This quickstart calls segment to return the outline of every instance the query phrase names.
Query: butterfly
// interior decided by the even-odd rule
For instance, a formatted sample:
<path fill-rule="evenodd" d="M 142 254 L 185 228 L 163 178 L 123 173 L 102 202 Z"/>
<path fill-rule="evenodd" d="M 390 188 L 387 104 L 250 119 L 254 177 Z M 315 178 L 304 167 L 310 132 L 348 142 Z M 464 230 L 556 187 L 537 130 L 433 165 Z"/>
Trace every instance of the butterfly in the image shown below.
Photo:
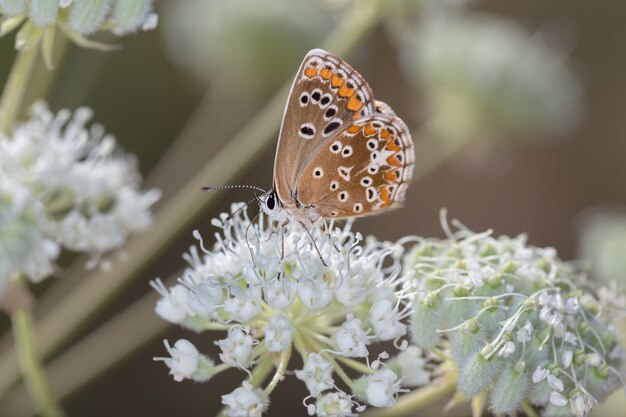
<path fill-rule="evenodd" d="M 398 207 L 403 203 L 414 165 L 414 146 L 406 125 L 386 103 L 374 99 L 373 93 L 365 79 L 347 63 L 333 54 L 320 49 L 313 49 L 305 56 L 292 85 L 283 116 L 274 163 L 273 190 L 259 196 L 258 201 L 263 212 L 284 222 L 295 220 L 305 225 L 314 223 L 320 219 L 341 219 L 379 214 Z"/>

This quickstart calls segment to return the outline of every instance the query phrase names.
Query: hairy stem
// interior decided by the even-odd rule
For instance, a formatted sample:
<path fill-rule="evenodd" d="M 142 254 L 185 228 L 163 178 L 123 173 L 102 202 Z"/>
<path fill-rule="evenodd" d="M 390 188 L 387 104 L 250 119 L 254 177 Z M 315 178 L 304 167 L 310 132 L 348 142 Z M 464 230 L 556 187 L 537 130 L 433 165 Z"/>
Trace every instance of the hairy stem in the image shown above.
<path fill-rule="evenodd" d="M 273 391 L 280 381 L 282 381 L 291 356 L 292 350 L 292 346 L 290 345 L 287 350 L 281 353 L 280 357 L 279 362 L 274 375 L 272 379 L 265 389 L 265 392 L 269 395 Z"/>
<path fill-rule="evenodd" d="M 31 312 L 28 307 L 20 307 L 11 314 L 13 332 L 18 362 L 30 398 L 35 407 L 43 417 L 63 417 L 65 414 L 53 396 L 50 388 L 39 357 L 36 353 L 33 320 Z M 20 285 L 25 285 L 21 281 Z"/>

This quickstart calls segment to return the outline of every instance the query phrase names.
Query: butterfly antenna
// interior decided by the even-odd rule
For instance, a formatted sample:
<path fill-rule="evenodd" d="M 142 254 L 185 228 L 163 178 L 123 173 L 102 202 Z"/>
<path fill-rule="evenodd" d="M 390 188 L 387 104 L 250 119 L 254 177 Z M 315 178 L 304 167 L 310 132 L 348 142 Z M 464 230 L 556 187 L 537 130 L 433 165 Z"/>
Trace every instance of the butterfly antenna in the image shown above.
<path fill-rule="evenodd" d="M 248 233 L 250 228 L 256 220 L 259 217 L 260 213 L 257 213 L 250 222 L 246 228 L 244 235 L 246 242 L 247 245 L 250 253 L 254 268 L 256 269 L 256 265 L 255 258 L 253 251 L 248 238 Z"/>
<path fill-rule="evenodd" d="M 202 187 L 203 192 L 204 191 L 214 191 L 218 190 L 235 189 L 253 189 L 261 192 L 265 194 L 268 192 L 260 187 L 259 187 L 251 185 L 225 185 L 223 186 L 208 186 Z"/>
<path fill-rule="evenodd" d="M 226 218 L 226 221 L 230 221 L 235 215 L 244 209 L 247 208 L 250 203 L 257 200 L 257 199 L 256 195 L 254 198 L 244 203 L 239 207 L 232 213 Z"/>

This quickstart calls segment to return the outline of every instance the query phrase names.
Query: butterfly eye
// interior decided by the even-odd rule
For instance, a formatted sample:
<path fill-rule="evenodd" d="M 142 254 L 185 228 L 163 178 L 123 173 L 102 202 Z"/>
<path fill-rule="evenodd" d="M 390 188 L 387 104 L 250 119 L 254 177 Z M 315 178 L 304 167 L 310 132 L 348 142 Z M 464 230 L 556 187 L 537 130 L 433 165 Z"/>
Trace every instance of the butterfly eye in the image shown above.
<path fill-rule="evenodd" d="M 273 196 L 274 195 L 269 195 L 266 201 L 266 205 L 269 210 L 272 211 L 275 207 L 275 200 Z"/>

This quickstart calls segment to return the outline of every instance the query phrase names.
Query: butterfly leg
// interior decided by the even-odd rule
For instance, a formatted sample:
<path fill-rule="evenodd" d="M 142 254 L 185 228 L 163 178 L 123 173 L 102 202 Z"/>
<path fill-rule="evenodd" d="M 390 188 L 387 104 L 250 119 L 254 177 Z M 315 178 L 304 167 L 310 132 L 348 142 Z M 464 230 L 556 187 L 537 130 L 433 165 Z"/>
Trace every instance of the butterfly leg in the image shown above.
<path fill-rule="evenodd" d="M 324 260 L 322 255 L 312 235 L 306 226 L 302 221 L 299 221 L 299 222 L 305 230 L 313 245 L 322 263 L 325 267 L 329 267 L 328 266 Z"/>
<path fill-rule="evenodd" d="M 339 253 L 339 249 L 332 240 L 332 236 L 325 217 L 322 217 L 323 222 L 324 226 L 325 232 L 334 249 L 338 251 Z"/>

